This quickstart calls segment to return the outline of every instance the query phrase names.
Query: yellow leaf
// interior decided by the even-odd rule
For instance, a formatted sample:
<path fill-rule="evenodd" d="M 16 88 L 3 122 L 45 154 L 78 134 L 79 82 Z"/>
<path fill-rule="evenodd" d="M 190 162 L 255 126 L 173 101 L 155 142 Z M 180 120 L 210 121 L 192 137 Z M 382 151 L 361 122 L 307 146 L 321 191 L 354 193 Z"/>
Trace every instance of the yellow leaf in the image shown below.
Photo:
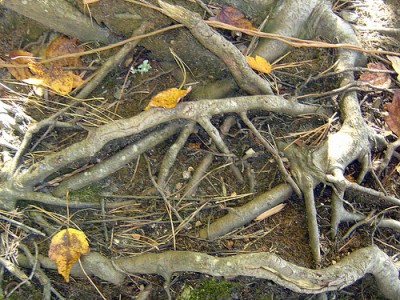
<path fill-rule="evenodd" d="M 179 101 L 191 91 L 191 87 L 190 87 L 186 90 L 182 89 L 172 88 L 162 91 L 153 97 L 148 104 L 145 109 L 146 110 L 150 109 L 151 107 L 155 107 L 172 108 L 176 106 Z"/>
<path fill-rule="evenodd" d="M 83 83 L 82 78 L 71 71 L 64 71 L 60 68 L 55 68 L 42 77 L 44 82 L 43 81 L 43 85 L 47 86 L 56 92 L 62 95 L 66 95 L 72 91 L 72 89 Z"/>
<path fill-rule="evenodd" d="M 271 72 L 271 65 L 267 60 L 260 56 L 256 55 L 256 57 L 246 56 L 246 59 L 251 68 L 257 71 L 268 74 Z"/>
<path fill-rule="evenodd" d="M 81 255 L 85 255 L 89 253 L 89 245 L 86 238 L 85 234 L 81 231 L 72 228 L 68 228 L 59 232 L 52 238 L 48 255 L 51 260 L 55 261 L 58 269 L 58 273 L 62 275 L 65 278 L 66 282 L 69 282 L 69 277 L 70 271 L 74 263 L 79 260 Z"/>

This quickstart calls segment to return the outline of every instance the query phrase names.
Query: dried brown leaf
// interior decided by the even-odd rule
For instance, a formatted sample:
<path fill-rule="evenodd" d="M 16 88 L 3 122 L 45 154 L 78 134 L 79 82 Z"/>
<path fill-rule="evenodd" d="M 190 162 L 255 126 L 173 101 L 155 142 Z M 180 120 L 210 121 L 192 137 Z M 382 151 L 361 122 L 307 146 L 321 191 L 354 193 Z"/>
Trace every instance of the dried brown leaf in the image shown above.
<path fill-rule="evenodd" d="M 390 75 L 388 73 L 368 72 L 364 72 L 360 77 L 359 79 L 372 85 L 375 86 L 383 88 L 389 88 L 391 83 Z M 388 70 L 383 63 L 377 62 L 379 63 L 370 63 L 367 65 L 369 69 L 378 70 Z"/>
<path fill-rule="evenodd" d="M 17 65 L 27 65 L 27 67 L 8 68 L 11 74 L 17 79 L 36 86 L 45 86 L 60 94 L 65 95 L 70 93 L 75 88 L 83 83 L 83 79 L 72 71 L 63 69 L 63 67 L 75 67 L 83 65 L 79 57 L 70 58 L 54 61 L 48 68 L 35 60 L 32 53 L 22 50 L 15 50 L 10 53 L 11 63 Z M 66 54 L 77 53 L 83 51 L 83 50 L 77 43 L 75 39 L 70 39 L 64 36 L 60 36 L 51 42 L 46 49 L 46 54 L 47 58 L 57 57 Z"/>
<path fill-rule="evenodd" d="M 395 133 L 399 138 L 400 136 L 400 90 L 396 90 L 391 103 L 386 104 L 385 107 L 389 114 L 385 116 L 384 119 L 387 124 L 394 134 Z"/>
<path fill-rule="evenodd" d="M 46 49 L 46 58 L 52 58 L 68 54 L 78 53 L 84 50 L 82 46 L 78 45 L 77 39 L 71 39 L 65 36 L 61 35 L 56 38 L 50 42 Z M 79 56 L 75 57 L 71 57 L 62 59 L 52 62 L 52 67 L 75 67 L 82 66 L 83 64 Z"/>
<path fill-rule="evenodd" d="M 214 17 L 208 18 L 213 21 L 217 21 L 234 26 L 240 28 L 253 30 L 257 30 L 252 25 L 250 21 L 246 19 L 245 15 L 239 10 L 230 6 L 223 6 L 216 16 Z"/>

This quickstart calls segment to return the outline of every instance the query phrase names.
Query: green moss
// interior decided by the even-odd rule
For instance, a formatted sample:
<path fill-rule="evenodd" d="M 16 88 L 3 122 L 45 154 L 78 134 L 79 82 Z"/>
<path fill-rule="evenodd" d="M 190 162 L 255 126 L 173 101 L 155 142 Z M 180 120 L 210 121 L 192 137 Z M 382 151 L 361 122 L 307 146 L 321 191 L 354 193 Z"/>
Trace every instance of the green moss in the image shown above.
<path fill-rule="evenodd" d="M 99 198 L 99 194 L 103 191 L 100 185 L 92 185 L 75 191 L 71 191 L 69 194 L 69 198 L 72 200 L 80 201 L 84 201 L 88 202 L 97 200 Z"/>
<path fill-rule="evenodd" d="M 202 281 L 196 286 L 188 286 L 184 287 L 178 299 L 181 300 L 217 300 L 228 299 L 230 298 L 230 294 L 240 287 L 241 284 L 225 280 L 218 280 L 214 278 L 210 278 Z"/>

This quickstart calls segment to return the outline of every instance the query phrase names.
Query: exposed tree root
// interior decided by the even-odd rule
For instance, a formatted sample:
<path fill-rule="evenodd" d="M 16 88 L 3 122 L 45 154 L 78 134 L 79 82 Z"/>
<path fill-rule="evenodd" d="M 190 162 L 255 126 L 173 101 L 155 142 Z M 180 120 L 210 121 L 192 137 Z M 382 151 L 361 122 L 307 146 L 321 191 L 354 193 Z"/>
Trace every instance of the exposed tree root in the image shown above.
<path fill-rule="evenodd" d="M 228 214 L 218 219 L 208 226 L 202 229 L 199 234 L 201 238 L 206 238 L 212 240 L 217 238 L 229 232 L 234 229 L 244 225 L 255 219 L 259 215 L 265 211 L 289 199 L 293 192 L 293 189 L 288 184 L 281 184 L 266 192 L 254 198 L 254 199 L 242 206 L 228 209 Z"/>
<path fill-rule="evenodd" d="M 162 196 L 168 208 L 180 222 L 177 232 L 191 221 L 196 212 L 188 220 L 183 220 L 179 213 L 169 202 L 164 192 L 167 185 L 167 178 L 179 152 L 196 126 L 201 126 L 209 136 L 218 151 L 226 156 L 238 181 L 243 181 L 243 176 L 235 164 L 236 158 L 225 141 L 223 129 L 219 130 L 211 121 L 212 116 L 228 113 L 236 113 L 273 156 L 277 163 L 282 176 L 288 183 L 279 185 L 257 197 L 243 206 L 229 209 L 229 213 L 200 231 L 200 238 L 214 239 L 249 222 L 262 212 L 288 199 L 295 192 L 304 195 L 311 251 L 317 266 L 321 261 L 320 238 L 315 201 L 314 189 L 320 182 L 332 187 L 331 234 L 336 238 L 340 222 L 357 222 L 343 238 L 347 237 L 359 226 L 376 220 L 378 226 L 400 230 L 400 222 L 389 219 L 376 219 L 372 213 L 368 216 L 346 210 L 343 203 L 345 190 L 352 189 L 381 198 L 395 205 L 400 205 L 399 199 L 359 185 L 368 171 L 371 151 L 382 150 L 387 146 L 385 140 L 368 126 L 362 117 L 356 91 L 345 91 L 339 102 L 342 124 L 340 130 L 328 136 L 327 140 L 315 148 L 279 143 L 280 149 L 290 161 L 291 178 L 286 170 L 277 150 L 272 147 L 247 117 L 246 113 L 251 110 L 261 110 L 295 116 L 311 114 L 327 115 L 326 111 L 318 107 L 287 100 L 279 96 L 273 96 L 270 84 L 252 70 L 239 50 L 207 25 L 199 15 L 181 7 L 159 1 L 163 13 L 186 26 L 197 40 L 224 62 L 238 85 L 249 94 L 258 95 L 182 103 L 171 109 L 154 108 L 129 118 L 114 121 L 90 130 L 85 139 L 50 155 L 27 167 L 20 162 L 34 136 L 40 129 L 61 126 L 77 129 L 74 124 L 60 122 L 56 119 L 69 108 L 29 128 L 20 148 L 9 162 L 1 166 L 0 207 L 9 210 L 15 208 L 18 200 L 31 200 L 54 205 L 65 205 L 64 196 L 67 192 L 88 186 L 112 174 L 143 153 L 181 131 L 174 145 L 170 148 L 161 165 L 157 180 L 151 179 Z M 218 276 L 252 276 L 271 280 L 296 292 L 314 294 L 342 289 L 367 274 L 373 274 L 382 293 L 390 299 L 397 299 L 400 292 L 398 270 L 391 259 L 377 247 L 373 246 L 357 250 L 336 264 L 326 268 L 314 270 L 296 266 L 271 253 L 256 253 L 219 258 L 201 253 L 186 251 L 169 251 L 158 254 L 143 254 L 136 257 L 122 257 L 112 261 L 95 252 L 82 259 L 85 269 L 88 273 L 115 284 L 121 284 L 130 273 L 157 274 L 163 276 L 168 287 L 173 272 L 198 272 Z M 271 23 L 266 27 L 278 33 L 296 37 L 303 35 L 298 29 L 308 25 L 308 32 L 328 40 L 347 44 L 358 45 L 356 37 L 350 26 L 332 12 L 326 1 L 282 1 L 275 9 Z M 88 169 L 65 180 L 49 194 L 34 191 L 51 176 L 73 164 L 91 161 L 110 142 L 116 142 L 120 139 L 129 139 L 130 143 L 117 153 Z M 334 71 L 341 74 L 339 85 L 342 89 L 354 83 L 353 69 L 364 60 L 364 56 L 352 50 L 338 49 L 337 63 Z M 278 41 L 262 40 L 254 53 L 272 59 L 281 55 L 288 48 Z M 206 156 L 185 191 L 185 195 L 192 195 L 214 157 L 210 154 Z M 357 160 L 362 163 L 358 184 L 349 182 L 343 175 L 348 165 Z M 85 98 L 113 66 L 109 63 L 102 74 L 79 95 Z M 382 163 L 383 170 L 399 145 L 397 141 L 390 146 Z M 51 290 L 47 277 L 39 270 L 36 275 L 46 289 L 44 294 L 48 297 Z M 27 256 L 20 255 L 19 262 L 22 266 L 33 266 L 34 262 L 27 252 Z M 54 264 L 44 257 L 39 257 L 40 265 L 45 268 L 54 268 Z M 91 207 L 95 204 L 69 202 L 69 207 Z M 125 52 L 116 57 L 120 61 L 136 44 L 131 44 Z M 17 268 L 15 274 L 24 282 L 27 276 Z M 71 273 L 82 275 L 75 265 Z M 4 144 L 0 146 L 13 150 L 13 145 Z M 13 128 L 18 131 L 19 125 L 13 123 Z M 11 269 L 16 266 L 6 265 Z"/>
<path fill-rule="evenodd" d="M 180 104 L 176 108 L 168 110 L 160 109 L 154 109 L 144 112 L 129 119 L 124 119 L 118 120 L 91 130 L 85 140 L 74 144 L 61 151 L 52 154 L 48 156 L 43 160 L 34 164 L 27 169 L 23 169 L 19 170 L 12 175 L 12 180 L 5 184 L 0 189 L 0 199 L 3 199 L 1 205 L 9 209 L 14 206 L 16 201 L 21 198 L 19 192 L 28 192 L 41 183 L 49 176 L 54 173 L 77 161 L 93 157 L 106 143 L 120 138 L 138 134 L 167 122 L 180 119 L 184 119 L 197 121 L 203 119 L 204 115 L 209 115 L 233 112 L 241 112 L 256 109 L 264 109 L 270 111 L 284 113 L 291 115 L 309 114 L 322 112 L 320 108 L 289 101 L 279 96 L 249 96 L 247 97 L 241 97 L 224 99 L 224 106 L 220 106 L 221 100 L 205 100 L 194 102 L 188 102 Z M 154 131 L 150 140 L 158 139 L 162 140 L 164 139 L 161 134 Z M 105 172 L 104 177 L 110 173 Z M 122 162 L 124 157 L 122 154 L 121 158 Z M 90 179 L 86 182 L 91 183 Z M 146 145 L 142 150 L 146 149 Z M 128 152 L 132 150 L 125 150 Z"/>
<path fill-rule="evenodd" d="M 193 35 L 202 45 L 210 50 L 225 62 L 233 77 L 239 86 L 250 94 L 256 95 L 259 94 L 273 94 L 268 82 L 265 81 L 252 70 L 239 50 L 233 45 L 219 34 L 210 28 L 203 20 L 201 16 L 179 6 L 174 6 L 162 1 L 158 1 L 164 13 L 173 19 L 183 24 L 190 30 Z"/>
<path fill-rule="evenodd" d="M 157 180 L 157 184 L 161 187 L 159 188 L 165 189 L 166 184 L 168 175 L 174 163 L 179 152 L 184 146 L 186 142 L 188 137 L 193 133 L 196 123 L 197 122 L 191 121 L 184 127 L 174 144 L 170 147 L 168 151 L 164 157 L 161 165 L 159 170 L 159 174 Z"/>
<path fill-rule="evenodd" d="M 36 20 L 59 32 L 62 32 L 68 35 L 76 37 L 82 41 L 90 41 L 97 40 L 106 43 L 116 42 L 118 39 L 115 35 L 111 34 L 110 31 L 92 22 L 89 17 L 85 16 L 81 13 L 72 5 L 69 2 L 61 0 L 55 0 L 49 6 L 47 2 L 36 0 L 28 0 L 27 2 L 23 2 L 15 0 L 5 0 L 0 3 L 6 7 L 28 17 Z M 44 12 L 46 13 L 44 18 Z"/>
<path fill-rule="evenodd" d="M 255 253 L 224 257 L 217 257 L 201 253 L 186 251 L 169 251 L 157 254 L 152 253 L 144 254 L 134 257 L 124 257 L 111 260 L 97 253 L 91 253 L 82 259 L 83 265 L 87 273 L 116 284 L 122 284 L 128 274 L 158 274 L 164 277 L 168 284 L 173 274 L 179 272 L 197 272 L 217 276 L 233 277 L 238 276 L 249 276 L 271 280 L 280 285 L 299 293 L 318 294 L 329 291 L 334 291 L 342 289 L 368 274 L 373 275 L 382 293 L 389 299 L 397 299 L 400 292 L 400 281 L 398 277 L 398 270 L 390 258 L 375 245 L 355 251 L 334 265 L 318 270 L 304 268 L 286 261 L 273 253 Z M 41 267 L 55 269 L 55 264 L 46 257 L 39 257 Z M 84 276 L 79 266 L 75 265 L 71 271 L 74 276 Z M 23 255 L 19 255 L 18 261 L 21 266 L 29 267 L 30 265 Z"/>

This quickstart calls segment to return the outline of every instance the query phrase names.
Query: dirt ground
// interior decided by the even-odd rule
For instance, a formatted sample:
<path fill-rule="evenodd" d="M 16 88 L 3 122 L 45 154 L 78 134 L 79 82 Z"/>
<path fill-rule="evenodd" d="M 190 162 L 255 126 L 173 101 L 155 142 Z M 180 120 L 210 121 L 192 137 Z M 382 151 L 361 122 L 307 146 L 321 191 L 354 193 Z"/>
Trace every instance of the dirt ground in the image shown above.
<path fill-rule="evenodd" d="M 244 204 L 256 194 L 269 189 L 282 181 L 272 156 L 265 151 L 259 140 L 238 120 L 229 132 L 225 142 L 239 158 L 251 148 L 256 154 L 248 160 L 255 182 L 240 184 L 227 166 L 224 156 L 216 156 L 196 195 L 183 198 L 183 192 L 194 170 L 205 155 L 214 151 L 210 146 L 209 136 L 200 127 L 179 154 L 173 170 L 168 179 L 167 197 L 183 217 L 187 218 L 203 204 L 208 203 L 184 230 L 175 235 L 173 223 L 163 200 L 155 191 L 151 178 L 155 176 L 163 156 L 175 139 L 171 139 L 159 147 L 155 148 L 98 184 L 70 194 L 70 199 L 89 200 L 102 199 L 107 202 L 128 201 L 128 205 L 105 211 L 94 209 L 71 210 L 70 222 L 85 232 L 89 240 L 91 250 L 112 257 L 170 250 L 192 250 L 220 256 L 233 254 L 266 251 L 276 253 L 284 259 L 305 267 L 314 267 L 309 247 L 304 202 L 293 196 L 281 211 L 261 221 L 254 221 L 214 241 L 203 240 L 197 237 L 199 230 L 226 212 L 228 208 Z M 153 95 L 162 90 L 180 84 L 156 61 L 151 59 L 146 48 L 137 47 L 125 63 L 114 71 L 92 95 L 91 107 L 96 108 L 85 116 L 86 126 L 94 126 L 141 112 Z M 316 296 L 296 294 L 269 281 L 251 278 L 217 278 L 195 273 L 185 273 L 174 276 L 171 286 L 172 297 L 178 299 L 310 299 Z M 354 250 L 375 243 L 390 256 L 397 257 L 400 252 L 400 235 L 389 229 L 380 229 L 368 225 L 360 226 L 345 240 L 341 239 L 353 224 L 341 224 L 337 241 L 330 239 L 330 190 L 320 184 L 317 188 L 318 201 L 317 206 L 321 236 L 322 266 L 328 266 Z M 306 79 L 330 68 L 334 62 L 334 51 L 329 49 L 296 49 L 280 63 L 300 62 L 299 66 L 274 72 L 268 79 L 276 83 L 281 94 L 304 94 L 328 91 L 337 87 L 335 78 L 323 79 L 303 85 Z M 399 27 L 400 9 L 394 9 L 396 1 L 337 1 L 338 12 L 354 24 L 363 47 L 399 51 L 399 40 L 364 28 L 366 26 Z M 11 50 L 23 48 L 31 51 L 51 35 L 41 25 L 0 8 L 0 58 L 6 59 Z M 133 299 L 146 286 L 151 288 L 149 299 L 166 299 L 162 278 L 157 276 L 132 276 L 121 287 L 93 278 L 94 283 L 107 299 Z M 254 113 L 249 116 L 257 128 L 265 135 L 272 133 L 275 140 L 296 132 L 305 132 L 323 125 L 324 121 L 290 117 L 268 113 Z M 55 270 L 45 270 L 53 286 L 68 299 L 103 299 L 86 278 L 73 278 L 67 284 Z M 384 91 L 359 92 L 363 113 L 371 126 L 388 130 L 383 120 L 385 102 L 390 102 L 390 95 Z M 47 255 L 49 239 L 28 236 L 21 230 L 0 219 L 2 247 L 16 255 L 16 243 L 23 242 L 31 246 L 34 239 L 38 244 L 41 255 Z M 377 288 L 372 277 L 367 276 L 353 285 L 329 294 L 330 299 L 384 299 Z M 83 138 L 78 134 L 71 135 L 67 130 L 54 130 L 44 138 L 43 142 L 31 153 L 29 159 L 37 160 L 47 153 L 65 147 Z M 69 100 L 49 93 L 48 99 L 31 97 L 22 106 L 36 120 L 42 119 L 64 106 Z M 49 211 L 45 218 L 57 229 L 62 226 L 56 221 L 57 215 L 66 216 L 66 209 L 26 204 L 19 207 L 15 219 L 35 228 L 39 225 L 29 216 L 42 210 Z M 398 198 L 400 194 L 398 161 L 392 161 L 380 180 L 387 191 Z M 23 285 L 16 290 L 10 299 L 40 299 L 42 287 L 34 280 L 32 286 Z M 0 81 L 19 93 L 28 94 L 32 88 L 15 81 L 6 68 L 0 68 Z M 382 211 L 380 204 L 356 196 L 353 205 L 356 210 L 367 214 L 374 209 Z M 6 271 L 1 274 L 1 287 L 7 295 L 19 282 Z M 148 58 L 152 69 L 142 75 L 131 76 L 129 67 L 139 65 Z M 109 145 L 95 158 L 102 161 L 111 151 L 120 149 L 128 141 L 120 141 L 116 144 Z M 85 58 L 85 64 L 95 61 L 94 66 L 104 62 L 111 53 L 107 52 Z M 348 168 L 345 174 L 356 178 L 358 166 L 356 162 Z M 370 174 L 362 185 L 377 188 L 377 183 Z M 400 213 L 398 208 L 388 210 L 387 215 L 399 221 Z M 221 124 L 226 116 L 219 116 L 211 120 L 215 126 Z M 392 75 L 392 88 L 398 88 L 399 83 Z M 41 188 L 50 190 L 55 183 L 47 183 Z M 334 131 L 340 124 L 336 121 L 329 130 Z M 76 166 L 71 166 L 66 172 L 75 170 Z M 316 141 L 312 140 L 303 142 L 310 144 Z M 371 56 L 368 61 L 377 61 Z"/>

